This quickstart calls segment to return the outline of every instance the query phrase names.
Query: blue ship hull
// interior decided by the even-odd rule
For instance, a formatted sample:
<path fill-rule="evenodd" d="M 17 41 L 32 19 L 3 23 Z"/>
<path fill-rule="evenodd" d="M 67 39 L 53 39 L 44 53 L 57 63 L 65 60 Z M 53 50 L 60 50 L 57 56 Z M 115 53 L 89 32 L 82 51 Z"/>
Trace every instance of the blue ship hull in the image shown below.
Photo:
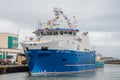
<path fill-rule="evenodd" d="M 96 64 L 96 68 L 103 68 L 104 66 L 104 62 L 102 61 L 97 61 Z"/>
<path fill-rule="evenodd" d="M 26 52 L 28 64 L 30 73 L 34 75 L 35 74 L 55 74 L 59 73 L 57 74 L 62 73 L 74 73 L 82 71 L 93 70 L 96 68 L 95 59 L 95 51 L 85 52 L 76 51 L 68 50 L 44 50 L 36 49 L 34 50 L 30 50 Z"/>

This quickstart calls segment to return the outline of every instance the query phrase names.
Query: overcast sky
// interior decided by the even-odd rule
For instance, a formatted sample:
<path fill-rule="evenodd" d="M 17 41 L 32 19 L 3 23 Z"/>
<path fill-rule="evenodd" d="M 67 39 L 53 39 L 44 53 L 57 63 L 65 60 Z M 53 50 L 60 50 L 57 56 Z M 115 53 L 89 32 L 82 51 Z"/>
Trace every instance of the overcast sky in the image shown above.
<path fill-rule="evenodd" d="M 0 0 L 0 32 L 4 32 L 17 33 L 20 31 L 19 36 L 20 34 L 19 41 L 21 41 L 23 40 L 25 36 L 35 36 L 31 34 L 34 31 L 37 26 L 37 19 L 44 20 L 46 20 L 51 18 L 54 16 L 53 12 L 53 8 L 56 7 L 61 7 L 64 12 L 64 13 L 68 15 L 68 17 L 76 16 L 76 17 L 78 21 L 78 28 L 82 31 L 89 31 L 90 40 L 91 44 L 95 47 L 97 51 L 102 53 L 103 56 L 111 56 L 115 57 L 120 58 L 120 0 Z"/>

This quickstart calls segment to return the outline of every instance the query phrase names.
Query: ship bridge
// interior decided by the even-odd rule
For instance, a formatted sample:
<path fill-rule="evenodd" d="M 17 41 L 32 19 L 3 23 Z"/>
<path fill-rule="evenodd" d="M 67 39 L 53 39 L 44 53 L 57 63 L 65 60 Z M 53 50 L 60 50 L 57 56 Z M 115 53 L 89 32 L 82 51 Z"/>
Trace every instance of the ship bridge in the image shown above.
<path fill-rule="evenodd" d="M 76 36 L 76 33 L 80 31 L 78 29 L 66 28 L 53 28 L 47 29 L 49 28 L 45 28 L 43 29 L 36 30 L 36 31 L 32 33 L 35 33 L 37 37 L 42 36 L 48 36 L 61 35 L 70 35 L 73 36 L 71 35 Z"/>
<path fill-rule="evenodd" d="M 35 33 L 37 37 L 42 38 L 40 37 L 49 36 L 56 36 L 57 35 L 62 36 L 66 35 L 71 36 L 76 36 L 76 33 L 80 31 L 77 29 L 76 30 L 77 24 L 75 17 L 74 15 L 73 20 L 71 20 L 65 15 L 61 9 L 62 8 L 54 8 L 54 18 L 52 19 L 50 19 L 45 22 L 39 22 L 39 26 L 38 30 L 37 30 L 34 32 L 32 33 Z"/>

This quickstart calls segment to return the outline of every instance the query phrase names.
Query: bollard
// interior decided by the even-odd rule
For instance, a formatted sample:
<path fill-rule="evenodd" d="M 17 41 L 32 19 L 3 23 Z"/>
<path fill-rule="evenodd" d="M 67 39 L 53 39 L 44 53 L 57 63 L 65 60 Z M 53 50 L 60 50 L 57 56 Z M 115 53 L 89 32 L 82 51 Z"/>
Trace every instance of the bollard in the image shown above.
<path fill-rule="evenodd" d="M 4 74 L 6 74 L 6 68 L 8 68 L 4 66 L 2 72 Z"/>

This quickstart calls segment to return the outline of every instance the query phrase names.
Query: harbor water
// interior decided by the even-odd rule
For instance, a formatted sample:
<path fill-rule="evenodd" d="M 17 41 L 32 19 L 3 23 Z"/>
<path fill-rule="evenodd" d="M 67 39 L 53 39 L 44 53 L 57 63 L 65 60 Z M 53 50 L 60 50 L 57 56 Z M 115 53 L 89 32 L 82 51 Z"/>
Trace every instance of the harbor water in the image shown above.
<path fill-rule="evenodd" d="M 0 75 L 0 80 L 120 80 L 120 65 L 110 64 L 105 64 L 104 68 L 98 68 L 94 71 L 86 72 L 82 72 L 78 74 L 65 75 L 61 75 L 57 76 L 58 75 L 52 76 L 36 76 L 32 77 L 34 76 L 29 76 L 27 72 L 18 73 L 4 74 Z"/>

